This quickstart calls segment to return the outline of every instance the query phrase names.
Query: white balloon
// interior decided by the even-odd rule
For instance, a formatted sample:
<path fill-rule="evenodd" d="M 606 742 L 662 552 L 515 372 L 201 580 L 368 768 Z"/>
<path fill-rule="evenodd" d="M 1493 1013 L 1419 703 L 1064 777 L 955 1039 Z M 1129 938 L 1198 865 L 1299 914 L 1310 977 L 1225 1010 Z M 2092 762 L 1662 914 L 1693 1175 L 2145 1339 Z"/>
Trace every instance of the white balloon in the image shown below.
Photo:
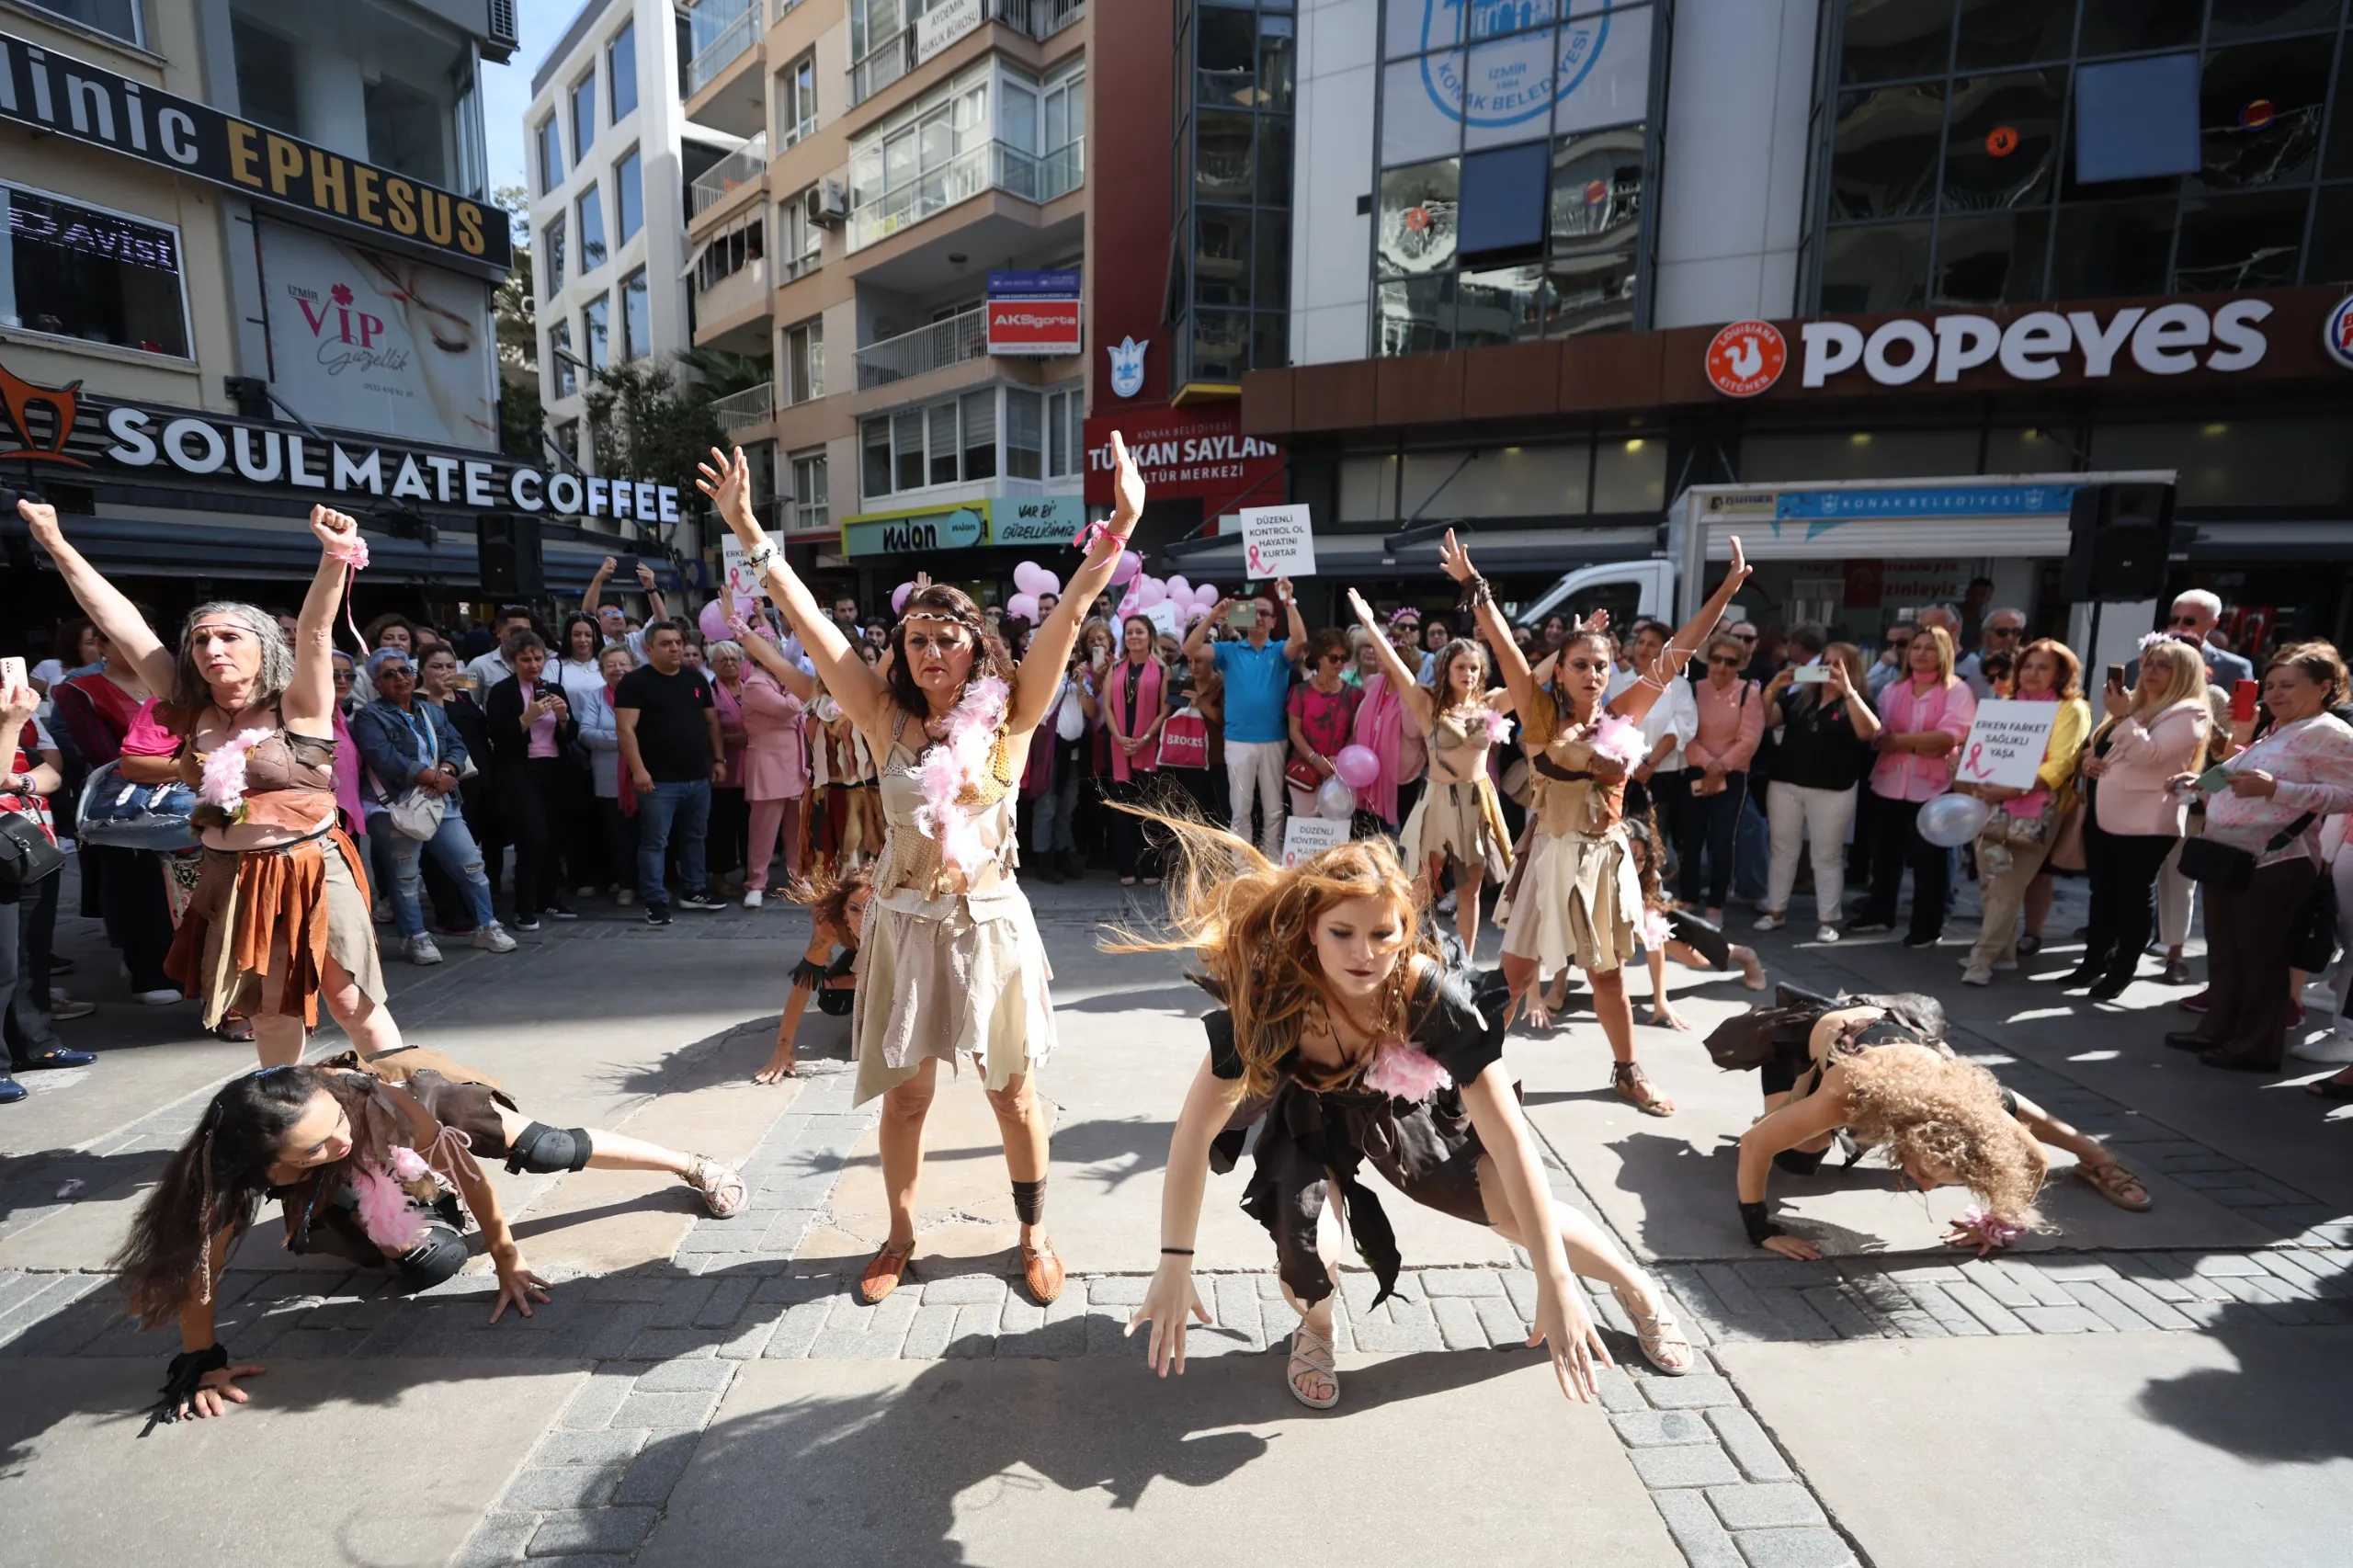
<path fill-rule="evenodd" d="M 1351 819 L 1357 808 L 1357 792 L 1336 776 L 1324 780 L 1316 796 L 1317 815 L 1329 820 L 1346 821 Z"/>

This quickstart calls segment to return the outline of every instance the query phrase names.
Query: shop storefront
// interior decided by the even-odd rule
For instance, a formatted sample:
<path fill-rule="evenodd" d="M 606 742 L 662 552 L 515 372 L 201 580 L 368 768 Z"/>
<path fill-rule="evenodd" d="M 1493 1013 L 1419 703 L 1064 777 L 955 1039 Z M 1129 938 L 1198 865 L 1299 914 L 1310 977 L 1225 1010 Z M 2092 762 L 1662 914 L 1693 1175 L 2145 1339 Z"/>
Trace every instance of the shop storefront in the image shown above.
<path fill-rule="evenodd" d="M 1023 561 L 1034 561 L 1065 582 L 1083 559 L 1072 546 L 1086 522 L 1087 507 L 1079 495 L 995 496 L 866 513 L 843 519 L 838 543 L 841 566 L 831 573 L 870 615 L 888 603 L 893 589 L 922 571 L 936 582 L 961 586 L 983 605 L 1003 603 L 1013 592 L 1013 571 Z"/>

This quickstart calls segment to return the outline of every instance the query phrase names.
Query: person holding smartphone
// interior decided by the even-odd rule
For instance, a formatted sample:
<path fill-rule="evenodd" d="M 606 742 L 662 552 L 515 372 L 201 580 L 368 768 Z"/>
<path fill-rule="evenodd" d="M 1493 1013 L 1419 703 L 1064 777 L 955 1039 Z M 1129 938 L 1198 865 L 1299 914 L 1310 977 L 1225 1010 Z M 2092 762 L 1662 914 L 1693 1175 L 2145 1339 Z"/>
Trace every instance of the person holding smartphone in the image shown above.
<path fill-rule="evenodd" d="M 484 708 L 491 746 L 493 788 L 517 853 L 513 902 L 515 929 L 527 932 L 539 930 L 542 913 L 565 921 L 577 917 L 564 899 L 561 863 L 564 846 L 572 841 L 568 818 L 571 798 L 564 757 L 579 729 L 561 685 L 547 677 L 547 647 L 535 631 L 510 632 L 501 651 L 515 674 L 492 687 Z"/>
<path fill-rule="evenodd" d="M 2086 988 L 2093 1000 L 2114 1000 L 2131 983 L 2154 923 L 2154 892 L 2158 870 L 2184 833 L 2187 795 L 2169 782 L 2202 754 L 2211 729 L 2202 661 L 2189 645 L 2157 637 L 2143 651 L 2138 685 L 2128 689 L 2121 666 L 2109 665 L 2102 699 L 2107 719 L 2095 733 L 2078 772 L 2090 782 L 2084 847 L 2091 894 L 2088 934 L 2082 961 L 2062 983 L 2063 988 Z"/>
<path fill-rule="evenodd" d="M 1241 640 L 1213 643 L 1213 656 L 1224 687 L 1224 740 L 1234 835 L 1250 840 L 1254 810 L 1259 821 L 1256 841 L 1269 860 L 1280 859 L 1285 817 L 1285 767 L 1290 744 L 1287 701 L 1292 665 L 1305 654 L 1309 635 L 1287 577 L 1241 601 L 1222 597 L 1209 616 L 1194 625 L 1184 644 L 1187 654 L 1208 643 L 1211 627 L 1223 625 L 1239 633 Z M 1279 612 L 1286 618 L 1286 640 L 1277 643 L 1272 637 Z"/>

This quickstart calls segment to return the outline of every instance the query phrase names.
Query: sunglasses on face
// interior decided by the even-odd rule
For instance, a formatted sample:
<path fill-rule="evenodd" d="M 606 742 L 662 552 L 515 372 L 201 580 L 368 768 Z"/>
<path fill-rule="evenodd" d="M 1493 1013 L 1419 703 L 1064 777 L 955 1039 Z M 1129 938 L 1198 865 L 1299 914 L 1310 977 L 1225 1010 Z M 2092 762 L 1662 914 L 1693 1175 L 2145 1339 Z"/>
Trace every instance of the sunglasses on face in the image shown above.
<path fill-rule="evenodd" d="M 336 670 L 333 677 L 335 683 L 339 684 L 351 683 L 355 678 L 355 672 L 348 670 Z"/>
<path fill-rule="evenodd" d="M 1726 655 L 1711 655 L 1708 661 L 1711 665 L 1737 668 L 1745 662 L 1737 656 Z"/>
<path fill-rule="evenodd" d="M 414 678 L 414 671 L 405 665 L 386 665 L 380 669 L 375 677 L 376 682 L 380 685 L 389 681 L 399 680 L 409 680 Z"/>
<path fill-rule="evenodd" d="M 1986 636 L 1993 637 L 2011 638 L 2020 635 L 2022 629 L 2018 627 L 1997 626 L 1985 628 Z"/>
<path fill-rule="evenodd" d="M 1322 657 L 1322 662 L 1328 664 L 1344 664 L 1347 658 L 1347 654 L 1339 653 L 1328 653 Z"/>
<path fill-rule="evenodd" d="M 2176 628 L 2196 628 L 2200 623 L 2200 618 L 2194 615 L 2175 615 L 2168 620 L 2168 626 Z"/>

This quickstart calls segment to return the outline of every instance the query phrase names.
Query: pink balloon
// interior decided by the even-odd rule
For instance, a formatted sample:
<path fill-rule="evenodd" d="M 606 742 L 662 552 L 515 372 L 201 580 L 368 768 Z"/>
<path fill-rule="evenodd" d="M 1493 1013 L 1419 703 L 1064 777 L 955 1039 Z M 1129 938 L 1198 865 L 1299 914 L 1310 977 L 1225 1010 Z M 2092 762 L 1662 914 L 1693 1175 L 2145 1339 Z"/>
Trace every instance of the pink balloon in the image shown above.
<path fill-rule="evenodd" d="M 1362 744 L 1351 744 L 1341 749 L 1334 760 L 1336 777 L 1353 790 L 1364 790 L 1374 784 L 1380 774 L 1380 762 L 1377 754 Z"/>
<path fill-rule="evenodd" d="M 1220 591 L 1214 584 L 1204 583 L 1194 589 L 1196 604 L 1205 611 L 1214 608 L 1220 598 Z"/>
<path fill-rule="evenodd" d="M 894 615 L 901 612 L 907 598 L 912 595 L 915 585 L 912 582 L 900 584 L 893 591 L 891 601 Z"/>
<path fill-rule="evenodd" d="M 699 616 L 699 625 L 707 643 L 732 637 L 722 606 L 716 599 L 703 605 Z"/>
<path fill-rule="evenodd" d="M 1022 595 L 1034 596 L 1050 591 L 1040 580 L 1048 574 L 1034 561 L 1023 561 L 1015 567 L 1012 575 L 1016 586 Z"/>
<path fill-rule="evenodd" d="M 1034 591 L 1040 597 L 1051 596 L 1059 597 L 1062 591 L 1062 584 L 1057 574 L 1040 566 L 1037 574 L 1041 585 Z"/>
<path fill-rule="evenodd" d="M 1006 616 L 1022 619 L 1035 626 L 1041 619 L 1037 597 L 1032 594 L 1024 592 L 1013 595 L 1005 602 L 1004 610 Z"/>
<path fill-rule="evenodd" d="M 1168 599 L 1178 604 L 1190 604 L 1194 597 L 1194 590 L 1188 580 L 1181 574 L 1171 574 L 1165 580 Z"/>
<path fill-rule="evenodd" d="M 1141 606 L 1147 608 L 1166 601 L 1168 595 L 1165 585 L 1159 580 L 1147 576 L 1138 578 L 1137 590 Z"/>
<path fill-rule="evenodd" d="M 1136 576 L 1142 570 L 1142 564 L 1140 556 L 1131 551 L 1123 551 L 1114 567 L 1110 578 L 1112 585 L 1124 584 Z"/>

